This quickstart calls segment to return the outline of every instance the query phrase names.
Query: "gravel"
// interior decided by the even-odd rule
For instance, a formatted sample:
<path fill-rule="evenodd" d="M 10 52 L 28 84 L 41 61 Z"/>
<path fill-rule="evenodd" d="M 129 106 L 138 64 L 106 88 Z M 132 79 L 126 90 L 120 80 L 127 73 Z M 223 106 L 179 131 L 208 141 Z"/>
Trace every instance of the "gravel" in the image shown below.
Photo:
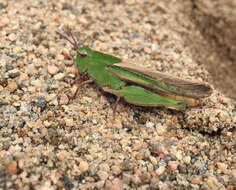
<path fill-rule="evenodd" d="M 184 32 L 192 26 L 192 21 L 179 10 L 185 6 L 189 8 L 189 4 L 173 1 L 136 0 L 118 1 L 97 1 L 93 0 L 85 1 L 29 1 L 22 0 L 18 1 L 0 1 L 0 40 L 0 150 L 0 189 L 38 189 L 42 190 L 61 189 L 114 189 L 118 190 L 127 189 L 234 189 L 236 185 L 235 125 L 236 121 L 235 104 L 211 85 L 214 93 L 208 98 L 201 100 L 201 106 L 190 109 L 184 112 L 174 111 L 162 108 L 143 108 L 132 106 L 122 101 L 118 105 L 115 119 L 112 118 L 114 98 L 104 93 L 94 84 L 88 84 L 81 88 L 75 99 L 70 99 L 75 91 L 78 83 L 76 78 L 77 70 L 74 61 L 76 53 L 68 42 L 58 36 L 55 31 L 69 25 L 84 44 L 94 49 L 118 56 L 125 62 L 134 63 L 184 78 L 201 80 L 211 84 L 211 75 L 205 70 L 204 63 L 199 64 L 194 59 L 198 52 L 192 51 L 184 37 Z M 195 40 L 203 40 L 200 33 L 193 31 L 199 38 Z M 177 21 L 181 18 L 186 20 L 184 25 Z"/>

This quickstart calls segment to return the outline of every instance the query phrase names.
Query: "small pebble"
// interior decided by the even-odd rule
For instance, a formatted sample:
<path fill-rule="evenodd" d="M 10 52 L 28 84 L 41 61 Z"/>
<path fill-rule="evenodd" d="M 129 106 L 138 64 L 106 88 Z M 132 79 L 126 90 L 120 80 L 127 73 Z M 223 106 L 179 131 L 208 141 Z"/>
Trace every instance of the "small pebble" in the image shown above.
<path fill-rule="evenodd" d="M 163 136 L 165 133 L 166 135 L 167 130 L 167 126 L 165 125 L 163 125 L 159 123 L 156 125 L 156 131 L 158 135 Z"/>
<path fill-rule="evenodd" d="M 178 160 L 182 160 L 183 157 L 182 152 L 183 151 L 177 151 L 176 155 L 175 155 Z"/>
<path fill-rule="evenodd" d="M 134 184 L 138 185 L 142 184 L 142 179 L 138 176 L 133 176 L 132 181 Z"/>
<path fill-rule="evenodd" d="M 83 25 L 85 26 L 88 25 L 89 22 L 88 21 L 84 16 L 80 16 L 79 18 L 78 16 L 78 22 Z"/>
<path fill-rule="evenodd" d="M 43 123 L 45 127 L 50 127 L 51 123 L 47 121 L 44 121 Z"/>
<path fill-rule="evenodd" d="M 67 159 L 69 154 L 68 153 L 66 150 L 60 150 L 57 154 L 57 158 L 62 161 L 62 160 Z"/>
<path fill-rule="evenodd" d="M 16 45 L 16 48 L 15 46 L 13 50 L 14 54 L 19 54 L 21 52 L 22 48 L 18 46 L 18 48 Z"/>
<path fill-rule="evenodd" d="M 37 79 L 35 80 L 33 80 L 29 83 L 32 83 L 30 84 L 38 88 L 40 88 L 42 85 L 43 84 L 41 80 Z"/>
<path fill-rule="evenodd" d="M 57 147 L 62 150 L 65 149 L 65 145 L 63 144 L 61 144 Z"/>
<path fill-rule="evenodd" d="M 24 73 L 22 73 L 19 78 L 19 80 L 23 82 L 29 79 L 28 75 Z"/>
<path fill-rule="evenodd" d="M 0 23 L 0 29 L 5 26 L 9 25 L 10 24 L 10 20 L 7 18 L 1 18 Z"/>
<path fill-rule="evenodd" d="M 60 97 L 59 104 L 61 105 L 65 105 L 69 103 L 69 99 L 67 95 L 66 94 L 62 94 Z"/>
<path fill-rule="evenodd" d="M 99 166 L 99 167 L 101 171 L 104 171 L 109 172 L 110 170 L 110 168 L 108 164 L 104 163 Z"/>
<path fill-rule="evenodd" d="M 3 86 L 0 85 L 0 92 L 4 89 Z"/>
<path fill-rule="evenodd" d="M 60 18 L 59 15 L 55 15 L 54 19 L 52 19 L 56 22 L 58 22 Z"/>
<path fill-rule="evenodd" d="M 72 127 L 74 125 L 73 118 L 65 118 L 65 122 L 67 127 Z"/>
<path fill-rule="evenodd" d="M 123 170 L 132 170 L 134 166 L 132 161 L 128 159 L 125 159 L 122 164 L 123 168 Z"/>
<path fill-rule="evenodd" d="M 102 180 L 97 182 L 96 182 L 95 186 L 97 187 L 95 188 L 102 189 L 105 183 L 106 182 Z"/>
<path fill-rule="evenodd" d="M 185 156 L 183 159 L 183 160 L 186 164 L 190 164 L 191 158 L 190 156 Z"/>
<path fill-rule="evenodd" d="M 19 69 L 12 69 L 14 70 L 9 70 L 8 73 L 10 78 L 14 78 L 20 75 L 20 73 Z"/>
<path fill-rule="evenodd" d="M 136 140 L 133 145 L 133 150 L 139 151 L 138 150 L 142 149 L 143 143 L 140 141 Z"/>
<path fill-rule="evenodd" d="M 218 182 L 217 178 L 214 176 L 208 176 L 206 182 L 210 189 L 216 189 Z"/>
<path fill-rule="evenodd" d="M 121 169 L 117 166 L 115 165 L 111 167 L 111 170 L 114 175 L 119 175 L 121 173 Z"/>
<path fill-rule="evenodd" d="M 59 71 L 58 67 L 57 67 L 53 65 L 49 65 L 51 66 L 48 66 L 48 73 L 52 75 L 54 75 Z"/>
<path fill-rule="evenodd" d="M 9 173 L 7 174 L 13 175 L 17 173 L 17 163 L 13 161 L 11 162 L 10 162 L 6 164 L 5 165 L 6 171 Z"/>
<path fill-rule="evenodd" d="M 228 104 L 228 99 L 225 97 L 219 97 L 218 100 L 221 104 L 226 105 Z"/>
<path fill-rule="evenodd" d="M 20 159 L 18 162 L 18 167 L 21 169 L 23 169 L 25 164 L 25 160 L 24 159 Z"/>
<path fill-rule="evenodd" d="M 112 183 L 113 185 L 112 189 L 115 190 L 123 190 L 123 185 L 122 181 L 118 178 L 114 178 L 116 179 L 113 179 Z"/>
<path fill-rule="evenodd" d="M 54 76 L 55 79 L 60 81 L 64 79 L 65 75 L 64 73 L 59 73 Z"/>
<path fill-rule="evenodd" d="M 147 128 L 152 128 L 154 125 L 155 124 L 151 122 L 147 122 L 146 125 Z"/>
<path fill-rule="evenodd" d="M 186 187 L 189 186 L 189 182 L 184 178 L 186 177 L 181 174 L 177 174 L 176 176 L 176 180 L 179 185 L 186 186 Z"/>
<path fill-rule="evenodd" d="M 146 47 L 144 47 L 144 52 L 148 54 L 152 54 L 150 53 L 152 52 L 150 48 Z"/>
<path fill-rule="evenodd" d="M 83 104 L 84 103 L 92 103 L 92 98 L 84 96 L 85 97 L 82 97 Z"/>
<path fill-rule="evenodd" d="M 202 177 L 200 176 L 195 176 L 191 179 L 191 183 L 194 184 L 201 184 L 202 182 Z"/>
<path fill-rule="evenodd" d="M 59 61 L 63 61 L 64 60 L 64 56 L 62 54 L 58 54 L 57 57 L 57 58 Z"/>
<path fill-rule="evenodd" d="M 92 119 L 92 123 L 95 125 L 98 123 L 96 119 Z"/>
<path fill-rule="evenodd" d="M 46 184 L 41 186 L 37 189 L 40 190 L 51 190 L 55 189 L 48 184 Z"/>
<path fill-rule="evenodd" d="M 151 162 L 155 167 L 158 163 L 156 158 L 152 156 L 149 157 L 149 158 Z"/>
<path fill-rule="evenodd" d="M 15 41 L 17 38 L 17 36 L 13 33 L 11 33 L 8 37 L 10 41 Z"/>
<path fill-rule="evenodd" d="M 49 102 L 56 98 L 58 96 L 55 94 L 48 94 L 46 97 L 46 101 Z"/>
<path fill-rule="evenodd" d="M 109 176 L 107 172 L 103 171 L 98 171 L 98 173 L 97 173 L 100 179 L 102 180 L 106 180 L 108 177 Z"/>
<path fill-rule="evenodd" d="M 151 146 L 151 152 L 154 153 L 159 154 L 165 152 L 166 149 L 163 143 L 155 142 L 157 143 L 152 143 Z"/>
<path fill-rule="evenodd" d="M 49 54 L 53 56 L 55 56 L 57 51 L 55 51 L 57 50 L 53 47 L 49 49 Z"/>
<path fill-rule="evenodd" d="M 159 176 L 163 174 L 166 168 L 165 166 L 160 166 L 158 169 L 157 168 L 155 172 L 157 176 Z"/>
<path fill-rule="evenodd" d="M 169 161 L 168 164 L 171 170 L 171 171 L 175 171 L 177 168 L 179 164 L 179 162 L 177 161 Z"/>
<path fill-rule="evenodd" d="M 88 163 L 85 161 L 81 161 L 79 165 L 79 170 L 83 173 L 87 171 L 89 167 Z"/>
<path fill-rule="evenodd" d="M 217 162 L 217 165 L 221 172 L 225 174 L 229 174 L 229 172 L 227 164 L 221 162 Z"/>
<path fill-rule="evenodd" d="M 17 90 L 18 86 L 16 82 L 14 81 L 10 81 L 8 84 L 7 89 L 11 92 L 15 92 L 13 91 Z"/>

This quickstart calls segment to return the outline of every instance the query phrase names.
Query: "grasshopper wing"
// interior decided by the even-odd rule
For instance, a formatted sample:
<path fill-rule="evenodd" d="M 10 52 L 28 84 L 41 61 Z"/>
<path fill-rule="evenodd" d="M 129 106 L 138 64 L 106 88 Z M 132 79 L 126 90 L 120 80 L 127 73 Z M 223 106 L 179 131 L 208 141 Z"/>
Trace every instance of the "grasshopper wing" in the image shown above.
<path fill-rule="evenodd" d="M 151 89 L 156 92 L 165 95 L 165 94 L 169 95 L 173 94 L 179 96 L 193 98 L 197 99 L 209 96 L 212 92 L 212 90 L 209 85 L 196 81 L 185 80 L 180 78 L 174 77 L 170 75 L 164 74 L 160 72 L 150 70 L 136 65 L 123 63 L 116 63 L 106 68 L 111 72 L 112 72 L 122 79 L 122 80 L 141 85 L 142 86 Z"/>

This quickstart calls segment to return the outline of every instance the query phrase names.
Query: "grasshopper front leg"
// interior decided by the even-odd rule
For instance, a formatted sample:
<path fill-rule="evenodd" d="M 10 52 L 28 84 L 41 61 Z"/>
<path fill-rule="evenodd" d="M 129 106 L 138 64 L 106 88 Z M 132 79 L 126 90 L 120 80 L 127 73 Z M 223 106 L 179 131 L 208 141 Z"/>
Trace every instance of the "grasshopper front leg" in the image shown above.
<path fill-rule="evenodd" d="M 80 87 L 86 84 L 87 84 L 91 83 L 95 81 L 94 79 L 91 79 L 87 80 L 83 82 L 78 85 L 76 90 L 72 98 L 74 99 L 78 93 Z"/>
<path fill-rule="evenodd" d="M 117 96 L 117 97 L 113 110 L 113 118 L 115 118 L 115 114 L 117 109 L 117 106 L 120 100 L 120 96 Z"/>

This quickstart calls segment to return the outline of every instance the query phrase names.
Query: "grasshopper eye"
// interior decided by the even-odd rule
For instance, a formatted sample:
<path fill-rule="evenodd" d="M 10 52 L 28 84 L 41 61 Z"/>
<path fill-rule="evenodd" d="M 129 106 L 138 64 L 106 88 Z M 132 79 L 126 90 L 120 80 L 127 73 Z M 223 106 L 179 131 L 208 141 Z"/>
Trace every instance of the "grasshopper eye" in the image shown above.
<path fill-rule="evenodd" d="M 86 57 L 87 56 L 87 52 L 84 50 L 78 50 L 78 52 L 82 57 Z"/>

